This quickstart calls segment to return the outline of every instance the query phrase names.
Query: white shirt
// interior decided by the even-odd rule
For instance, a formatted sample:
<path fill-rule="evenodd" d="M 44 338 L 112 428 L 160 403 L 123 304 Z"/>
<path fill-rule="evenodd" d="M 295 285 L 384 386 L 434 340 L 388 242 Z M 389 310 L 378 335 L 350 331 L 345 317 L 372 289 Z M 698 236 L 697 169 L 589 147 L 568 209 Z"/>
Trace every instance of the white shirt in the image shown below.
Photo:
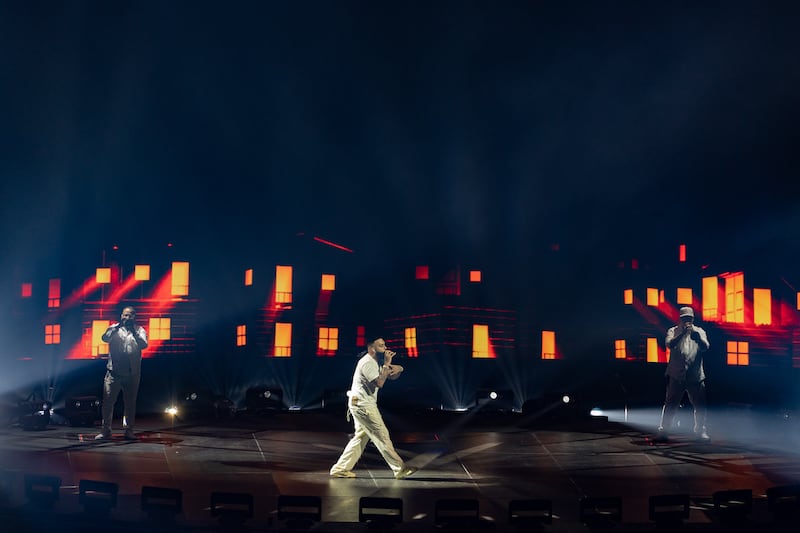
<path fill-rule="evenodd" d="M 380 371 L 380 367 L 377 361 L 367 352 L 358 362 L 354 372 L 353 379 L 350 391 L 348 395 L 352 397 L 357 397 L 359 401 L 377 404 L 377 396 L 379 388 L 375 385 L 375 381 L 379 377 Z"/>

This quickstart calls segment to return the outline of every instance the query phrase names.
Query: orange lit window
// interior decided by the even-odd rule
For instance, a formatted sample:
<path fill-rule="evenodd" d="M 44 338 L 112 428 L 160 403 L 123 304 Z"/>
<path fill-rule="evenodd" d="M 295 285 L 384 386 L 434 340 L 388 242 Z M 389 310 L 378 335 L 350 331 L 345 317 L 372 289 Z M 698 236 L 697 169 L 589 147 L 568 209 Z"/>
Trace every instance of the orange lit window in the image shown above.
<path fill-rule="evenodd" d="M 753 293 L 754 319 L 754 325 L 769 325 L 772 323 L 771 302 L 771 290 L 754 288 Z"/>
<path fill-rule="evenodd" d="M 655 363 L 662 362 L 659 358 L 659 353 L 657 339 L 655 338 L 646 338 L 646 361 L 649 363 Z"/>
<path fill-rule="evenodd" d="M 725 275 L 725 289 L 726 307 L 725 312 L 726 321 L 730 323 L 744 323 L 744 275 L 741 271 L 736 273 Z"/>
<path fill-rule="evenodd" d="M 149 318 L 149 338 L 152 340 L 169 340 L 171 337 L 171 318 L 164 317 L 162 318 Z"/>
<path fill-rule="evenodd" d="M 236 346 L 245 346 L 247 342 L 246 337 L 246 325 L 237 325 L 236 332 Z"/>
<path fill-rule="evenodd" d="M 55 308 L 60 307 L 61 287 L 61 279 L 50 279 L 48 289 L 48 308 Z"/>
<path fill-rule="evenodd" d="M 247 286 L 252 286 L 253 284 L 253 269 L 247 269 L 245 272 L 244 281 L 244 285 Z"/>
<path fill-rule="evenodd" d="M 91 356 L 96 357 L 102 355 L 107 355 L 109 352 L 109 345 L 101 340 L 102 335 L 104 334 L 111 322 L 107 320 L 93 320 L 92 323 L 91 350 Z"/>
<path fill-rule="evenodd" d="M 274 353 L 274 357 L 291 357 L 291 352 L 292 328 L 292 323 L 283 323 L 277 322 L 275 326 Z"/>
<path fill-rule="evenodd" d="M 626 340 L 615 340 L 615 359 L 626 359 L 627 357 Z"/>
<path fill-rule="evenodd" d="M 425 280 L 429 279 L 429 267 L 427 266 L 417 266 L 416 269 L 416 279 L 419 280 Z"/>
<path fill-rule="evenodd" d="M 142 264 L 143 265 L 135 265 L 134 276 L 135 281 L 150 281 L 150 265 L 146 265 Z"/>
<path fill-rule="evenodd" d="M 685 244 L 680 244 L 679 249 L 679 261 L 682 262 L 686 262 L 686 252 L 687 252 Z"/>
<path fill-rule="evenodd" d="M 320 327 L 319 330 L 318 355 L 322 355 L 327 354 L 331 355 L 338 350 L 338 328 Z"/>
<path fill-rule="evenodd" d="M 541 358 L 551 360 L 556 358 L 556 352 L 555 331 L 542 330 L 542 347 Z"/>
<path fill-rule="evenodd" d="M 677 288 L 677 303 L 683 305 L 692 305 L 693 301 L 693 296 L 691 288 Z"/>
<path fill-rule="evenodd" d="M 409 357 L 413 358 L 418 357 L 417 333 L 415 327 L 409 327 L 405 328 L 405 332 L 404 336 L 405 340 L 404 345 L 407 351 Z"/>
<path fill-rule="evenodd" d="M 489 342 L 488 325 L 473 324 L 473 331 L 472 356 L 474 358 L 490 358 L 489 347 Z"/>
<path fill-rule="evenodd" d="M 30 298 L 32 295 L 32 283 L 22 283 L 21 288 L 21 297 L 24 298 Z M 800 303 L 800 298 L 798 300 Z"/>
<path fill-rule="evenodd" d="M 45 326 L 45 344 L 49 345 L 52 344 L 60 344 L 61 336 L 61 324 L 49 324 Z"/>
<path fill-rule="evenodd" d="M 800 292 L 798 292 L 797 295 L 797 304 L 796 306 L 799 311 L 800 309 Z"/>
<path fill-rule="evenodd" d="M 96 273 L 95 277 L 96 283 L 101 284 L 109 284 L 111 281 L 111 268 L 102 267 L 100 268 L 96 268 Z"/>
<path fill-rule="evenodd" d="M 665 293 L 663 289 L 659 291 L 658 300 L 660 305 L 661 304 L 665 302 Z"/>
<path fill-rule="evenodd" d="M 719 309 L 718 308 L 718 278 L 715 276 L 711 276 L 702 278 L 702 296 L 703 300 L 702 307 L 702 318 L 707 321 L 716 321 L 718 318 Z"/>
<path fill-rule="evenodd" d="M 172 269 L 171 292 L 172 296 L 187 296 L 189 293 L 189 262 L 172 262 Z"/>
<path fill-rule="evenodd" d="M 323 274 L 321 282 L 321 290 L 326 291 L 335 291 L 336 279 L 335 275 L 329 274 Z"/>
<path fill-rule="evenodd" d="M 735 341 L 727 341 L 727 361 L 728 365 L 737 366 L 749 366 L 749 342 Z"/>
<path fill-rule="evenodd" d="M 470 282 L 476 283 L 480 283 L 482 278 L 482 274 L 481 271 L 480 271 L 473 270 L 469 272 L 469 276 Z"/>
<path fill-rule="evenodd" d="M 658 289 L 654 288 L 647 288 L 646 292 L 647 296 L 647 305 L 657 307 L 659 303 L 659 293 Z"/>
<path fill-rule="evenodd" d="M 625 305 L 629 305 L 633 304 L 633 290 L 631 289 L 625 289 L 623 292 L 623 300 Z"/>
<path fill-rule="evenodd" d="M 356 346 L 361 347 L 366 345 L 365 332 L 365 326 L 361 325 L 356 327 Z"/>
<path fill-rule="evenodd" d="M 275 291 L 275 304 L 292 304 L 292 284 L 293 266 L 280 266 L 276 266 Z"/>

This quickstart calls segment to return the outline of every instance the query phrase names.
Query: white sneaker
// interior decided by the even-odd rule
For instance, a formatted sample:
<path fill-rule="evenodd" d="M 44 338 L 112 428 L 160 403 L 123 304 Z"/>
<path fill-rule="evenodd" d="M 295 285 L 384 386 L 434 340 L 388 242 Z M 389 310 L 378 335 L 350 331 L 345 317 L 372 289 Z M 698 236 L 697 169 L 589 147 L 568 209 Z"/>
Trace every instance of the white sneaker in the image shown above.
<path fill-rule="evenodd" d="M 395 475 L 395 479 L 399 479 L 397 480 L 403 479 L 415 473 L 418 469 L 414 467 L 410 467 L 406 466 L 397 473 Z"/>
<path fill-rule="evenodd" d="M 111 438 L 111 432 L 109 431 L 103 431 L 96 436 L 95 435 L 94 440 L 110 440 Z"/>
<path fill-rule="evenodd" d="M 354 472 L 350 471 L 331 471 L 330 474 L 331 477 L 344 478 L 355 478 L 356 474 Z"/>

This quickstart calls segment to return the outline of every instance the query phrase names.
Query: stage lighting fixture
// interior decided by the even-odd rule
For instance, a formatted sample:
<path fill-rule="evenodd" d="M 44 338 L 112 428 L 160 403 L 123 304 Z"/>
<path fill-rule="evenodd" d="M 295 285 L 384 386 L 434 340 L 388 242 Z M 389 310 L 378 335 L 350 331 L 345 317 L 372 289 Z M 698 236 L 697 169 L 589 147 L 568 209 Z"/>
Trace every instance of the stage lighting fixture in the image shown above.
<path fill-rule="evenodd" d="M 579 513 L 580 521 L 588 527 L 592 529 L 604 529 L 614 527 L 622 521 L 622 499 L 619 497 L 583 497 L 579 503 Z"/>
<path fill-rule="evenodd" d="M 714 492 L 712 496 L 714 511 L 721 522 L 725 524 L 743 524 L 750 513 L 752 509 L 752 489 L 734 489 Z"/>
<path fill-rule="evenodd" d="M 99 397 L 95 396 L 79 396 L 67 398 L 65 405 L 64 416 L 72 426 L 93 426 L 95 421 L 101 419 L 101 401 Z"/>
<path fill-rule="evenodd" d="M 86 513 L 97 515 L 105 515 L 109 514 L 111 509 L 116 507 L 119 486 L 115 483 L 101 481 L 85 480 L 80 480 L 79 485 L 79 503 L 83 506 Z"/>
<path fill-rule="evenodd" d="M 378 497 L 365 497 L 360 497 L 359 504 L 359 522 L 370 524 L 373 527 L 384 530 L 388 530 L 395 524 L 402 523 L 403 519 L 403 502 L 401 498 Z"/>
<path fill-rule="evenodd" d="M 690 496 L 687 494 L 650 495 L 649 502 L 649 519 L 654 522 L 659 529 L 673 530 L 679 529 L 683 521 L 688 519 L 690 514 Z"/>
<path fill-rule="evenodd" d="M 510 500 L 508 507 L 508 523 L 515 526 L 519 529 L 530 531 L 542 528 L 543 525 L 552 523 L 552 501 L 545 499 L 525 499 L 523 500 Z"/>
<path fill-rule="evenodd" d="M 51 509 L 59 498 L 59 490 L 62 482 L 61 477 L 29 474 L 24 476 L 24 484 L 25 496 L 32 505 L 46 509 Z"/>
<path fill-rule="evenodd" d="M 440 499 L 435 502 L 435 508 L 434 521 L 436 526 L 461 531 L 465 529 L 474 529 L 479 523 L 480 518 L 479 511 L 479 503 L 477 499 Z"/>
<path fill-rule="evenodd" d="M 212 517 L 218 518 L 221 523 L 227 527 L 239 527 L 254 516 L 254 500 L 252 494 L 244 493 L 212 492 L 210 496 L 210 513 Z"/>
<path fill-rule="evenodd" d="M 206 419 L 213 418 L 220 419 L 233 417 L 236 413 L 236 408 L 232 401 L 220 395 L 214 393 L 208 390 L 197 390 L 187 392 L 182 395 L 182 399 L 176 407 L 177 411 L 174 416 L 179 416 L 184 419 Z"/>
<path fill-rule="evenodd" d="M 18 403 L 18 417 L 19 423 L 24 430 L 42 430 L 49 424 L 52 411 L 52 405 L 49 401 L 26 400 Z"/>
<path fill-rule="evenodd" d="M 571 400 L 571 397 L 568 395 L 566 394 L 562 396 L 562 402 L 565 404 L 569 404 Z"/>
<path fill-rule="evenodd" d="M 169 523 L 174 522 L 175 516 L 182 513 L 182 492 L 178 489 L 149 486 L 143 486 L 141 493 L 141 509 L 146 513 L 151 521 L 158 522 L 165 522 Z"/>
<path fill-rule="evenodd" d="M 313 524 L 321 521 L 322 513 L 322 507 L 321 498 L 317 496 L 289 495 L 279 495 L 277 503 L 277 519 L 285 522 L 290 529 L 309 529 Z"/>
<path fill-rule="evenodd" d="M 800 484 L 777 486 L 768 488 L 766 492 L 769 511 L 775 516 L 777 520 L 786 523 L 796 522 L 800 515 Z"/>
<path fill-rule="evenodd" d="M 280 410 L 284 409 L 282 390 L 277 387 L 258 386 L 247 389 L 245 396 L 245 402 L 247 411 L 256 413 L 269 411 Z"/>
<path fill-rule="evenodd" d="M 509 390 L 492 389 L 480 389 L 476 395 L 476 406 L 483 411 L 497 411 L 504 412 L 513 410 L 514 406 L 514 396 L 513 391 Z"/>

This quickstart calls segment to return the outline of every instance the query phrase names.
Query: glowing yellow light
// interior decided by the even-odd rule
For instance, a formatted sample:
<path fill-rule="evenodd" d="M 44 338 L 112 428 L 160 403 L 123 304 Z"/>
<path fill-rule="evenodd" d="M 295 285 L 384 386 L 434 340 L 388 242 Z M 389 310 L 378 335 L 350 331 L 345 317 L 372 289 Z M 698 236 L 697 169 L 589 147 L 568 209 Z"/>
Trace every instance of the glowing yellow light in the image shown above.
<path fill-rule="evenodd" d="M 693 296 L 691 288 L 677 288 L 677 303 L 684 305 L 692 305 L 693 301 Z"/>
<path fill-rule="evenodd" d="M 543 330 L 541 338 L 542 338 L 542 346 L 541 359 L 555 359 L 556 355 L 556 351 L 555 332 Z"/>
<path fill-rule="evenodd" d="M 625 289 L 623 292 L 623 300 L 625 305 L 629 305 L 633 304 L 633 290 L 631 289 Z"/>
<path fill-rule="evenodd" d="M 171 296 L 187 296 L 189 293 L 189 262 L 172 262 Z"/>
<path fill-rule="evenodd" d="M 274 357 L 291 357 L 291 352 L 292 328 L 292 323 L 283 323 L 277 322 L 275 326 L 274 353 Z"/>
<path fill-rule="evenodd" d="M 321 282 L 321 290 L 326 291 L 335 291 L 336 279 L 335 275 L 331 274 L 323 274 Z"/>
<path fill-rule="evenodd" d="M 103 267 L 96 269 L 96 274 L 95 279 L 98 284 L 107 284 L 111 282 L 111 269 Z"/>
<path fill-rule="evenodd" d="M 134 276 L 135 281 L 150 281 L 150 265 L 146 265 L 142 264 L 143 265 L 135 265 Z"/>

